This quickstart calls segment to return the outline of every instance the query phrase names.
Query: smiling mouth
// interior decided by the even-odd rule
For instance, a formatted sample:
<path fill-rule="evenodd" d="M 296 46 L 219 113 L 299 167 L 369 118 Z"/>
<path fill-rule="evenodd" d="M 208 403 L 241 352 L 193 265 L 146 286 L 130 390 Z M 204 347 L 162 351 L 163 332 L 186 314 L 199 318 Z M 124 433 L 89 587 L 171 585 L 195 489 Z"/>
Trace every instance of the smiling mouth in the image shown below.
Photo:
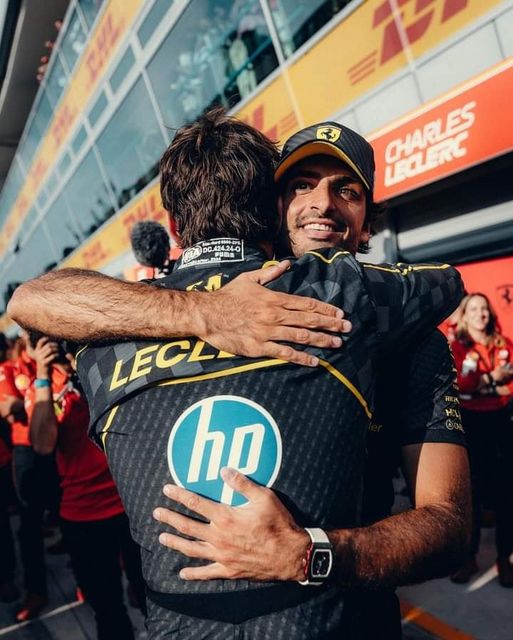
<path fill-rule="evenodd" d="M 346 226 L 342 224 L 342 228 L 333 224 L 329 224 L 318 222 L 310 222 L 300 226 L 307 231 L 314 231 L 326 233 L 341 233 L 345 232 Z"/>
<path fill-rule="evenodd" d="M 308 230 L 323 231 L 329 232 L 334 231 L 334 228 L 330 225 L 315 223 L 311 223 L 304 225 L 304 227 L 303 228 Z"/>

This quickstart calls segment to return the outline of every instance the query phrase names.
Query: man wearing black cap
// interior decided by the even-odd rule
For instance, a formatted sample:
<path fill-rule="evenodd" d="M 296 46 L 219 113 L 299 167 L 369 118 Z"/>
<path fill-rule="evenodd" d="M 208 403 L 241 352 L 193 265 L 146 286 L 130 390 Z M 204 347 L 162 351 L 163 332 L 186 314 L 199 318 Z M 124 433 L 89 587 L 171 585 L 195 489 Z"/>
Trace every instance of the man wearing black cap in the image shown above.
<path fill-rule="evenodd" d="M 288 630 L 293 638 L 327 638 L 342 627 L 352 634 L 355 621 L 350 605 L 351 594 L 341 601 L 339 588 L 326 583 L 334 557 L 329 539 L 318 526 L 357 524 L 359 496 L 356 468 L 361 465 L 361 431 L 356 425 L 369 416 L 366 398 L 366 363 L 347 344 L 337 357 L 346 356 L 333 365 L 323 350 L 322 371 L 308 380 L 304 370 L 275 367 L 272 362 L 230 364 L 230 357 L 194 347 L 186 339 L 174 343 L 116 346 L 116 363 L 95 356 L 93 349 L 85 351 L 81 357 L 93 400 L 98 438 L 106 447 L 114 468 L 128 474 L 142 465 L 131 457 L 143 449 L 132 444 L 142 436 L 147 443 L 143 463 L 154 471 L 162 462 L 152 434 L 141 429 L 141 410 L 147 419 L 173 389 L 174 405 L 165 409 L 166 421 L 175 422 L 168 443 L 168 465 L 175 482 L 185 484 L 213 480 L 221 500 L 230 505 L 245 501 L 230 489 L 230 478 L 218 476 L 226 443 L 230 441 L 228 461 L 238 461 L 248 474 L 260 466 L 256 450 L 265 445 L 268 459 L 283 460 L 283 469 L 268 468 L 269 478 L 259 480 L 287 494 L 287 504 L 298 521 L 311 526 L 307 532 L 295 524 L 270 490 L 258 488 L 280 513 L 294 540 L 283 538 L 287 546 L 277 549 L 276 578 L 261 574 L 251 577 L 265 581 L 272 579 L 292 581 L 288 589 L 283 585 L 247 584 L 244 580 L 229 584 L 181 586 L 174 571 L 165 571 L 167 598 L 154 593 L 154 604 L 180 612 L 181 631 L 190 626 L 190 637 L 200 637 L 190 618 L 216 618 L 219 637 L 235 624 L 250 627 L 254 638 L 271 637 L 269 629 Z M 293 176 L 281 201 L 294 225 L 294 246 L 299 250 L 306 238 L 312 240 L 316 249 L 307 259 L 319 273 L 300 273 L 294 268 L 285 278 L 290 286 L 306 294 L 331 291 L 328 299 L 339 300 L 340 284 L 358 278 L 359 266 L 343 251 L 325 251 L 334 244 L 356 245 L 372 222 L 366 219 L 366 203 L 371 184 L 363 186 L 357 173 L 329 165 L 330 160 L 319 160 L 314 168 Z M 391 334 L 403 328 L 389 326 L 391 272 L 402 282 L 400 298 L 413 295 L 408 289 L 419 270 L 368 267 L 363 277 L 377 296 L 377 308 L 370 311 L 360 290 L 345 289 L 344 306 L 353 311 L 353 337 L 372 325 Z M 157 583 L 170 561 L 176 571 L 177 556 L 171 561 L 154 549 L 151 535 L 155 535 L 143 512 L 135 516 L 135 530 L 150 542 L 156 575 L 149 575 L 150 586 Z M 181 388 L 176 380 L 186 372 L 196 383 L 215 384 L 216 396 L 202 394 L 200 384 L 193 387 L 201 396 L 176 418 Z M 178 269 L 200 280 L 209 254 L 217 248 L 210 242 L 205 253 L 198 245 L 186 251 Z M 229 416 L 246 424 L 244 432 L 225 433 L 217 430 Z M 145 403 L 154 373 L 167 379 L 170 387 L 150 387 L 160 401 Z M 224 370 L 240 376 L 242 398 L 227 392 L 231 374 L 219 375 Z M 130 417 L 131 402 L 121 402 L 137 389 L 147 391 L 138 395 L 137 426 Z M 308 621 L 298 619 L 294 604 L 312 598 Z M 263 537 L 252 551 L 258 562 L 267 557 L 270 542 Z M 156 637 L 166 637 L 169 620 L 162 618 L 162 627 L 154 615 L 152 631 Z M 163 474 L 155 472 L 150 488 L 146 481 L 134 491 L 152 493 Z M 278 393 L 291 373 L 298 393 Z M 354 408 L 341 417 L 341 396 Z M 293 581 L 304 578 L 312 587 L 300 591 Z M 205 502 L 195 494 L 187 506 L 194 509 Z M 217 262 L 225 263 L 230 243 L 225 243 Z M 269 367 L 279 375 L 263 378 L 257 372 Z M 261 403 L 271 403 L 278 418 L 262 410 Z M 428 308 L 432 290 L 416 302 Z M 345 263 L 347 281 L 334 273 Z M 323 380 L 336 387 L 322 391 L 317 383 Z M 329 199 L 329 217 L 323 211 L 322 196 Z M 242 493 L 251 499 L 252 485 L 242 486 Z M 195 622 L 205 630 L 211 622 Z M 244 577 L 235 571 L 223 577 Z M 315 590 L 318 582 L 325 582 L 325 589 Z M 202 464 L 203 456 L 211 457 L 205 468 Z M 127 488 L 126 503 L 134 500 Z M 193 525 L 181 515 L 185 528 Z M 102 388 L 102 377 L 111 384 Z M 191 423 L 194 443 L 189 440 Z M 291 550 L 296 560 L 289 564 Z M 334 280 L 324 278 L 333 271 Z M 236 509 L 240 515 L 250 510 Z M 191 458 L 185 452 L 192 447 Z"/>
<path fill-rule="evenodd" d="M 283 229 L 294 255 L 299 256 L 312 249 L 325 247 L 342 246 L 354 255 L 358 251 L 368 250 L 368 242 L 374 231 L 374 223 L 383 209 L 373 202 L 374 170 L 374 155 L 371 145 L 357 133 L 346 127 L 329 122 L 303 129 L 288 139 L 283 148 L 281 160 L 275 172 L 275 179 L 279 186 L 279 206 L 285 222 Z"/>
<path fill-rule="evenodd" d="M 465 543 L 465 520 L 468 510 L 466 479 L 468 472 L 452 360 L 444 337 L 436 331 L 412 347 L 410 358 L 383 353 L 383 378 L 378 385 L 378 408 L 369 430 L 363 523 L 374 527 L 330 531 L 328 536 L 335 548 L 336 579 L 351 587 L 370 587 L 375 591 L 352 593 L 349 610 L 362 612 L 356 633 L 358 638 L 401 638 L 398 602 L 390 588 L 397 584 L 446 574 Z M 342 245 L 354 253 L 366 245 L 378 209 L 372 200 L 373 156 L 370 146 L 353 132 L 334 123 L 325 123 L 301 131 L 286 142 L 275 176 L 280 184 L 280 206 L 286 219 L 290 241 L 296 256 L 312 249 Z M 156 510 L 156 518 L 202 541 L 194 544 L 177 535 L 162 534 L 162 543 L 194 558 L 202 557 L 213 562 L 204 567 L 183 569 L 182 578 L 196 580 L 243 577 L 251 579 L 290 580 L 298 568 L 295 553 L 298 526 L 270 490 L 252 485 L 243 475 L 226 473 L 225 480 L 250 501 L 245 512 L 194 497 L 194 510 L 211 521 L 211 525 L 199 525 L 165 509 Z M 393 500 L 392 475 L 399 463 L 399 451 L 417 510 L 398 518 L 387 520 Z M 321 569 L 329 554 L 318 532 L 305 559 L 305 577 L 315 568 L 315 552 Z M 166 486 L 166 496 L 190 506 L 191 494 L 177 486 Z M 452 473 L 460 477 L 455 483 Z"/>

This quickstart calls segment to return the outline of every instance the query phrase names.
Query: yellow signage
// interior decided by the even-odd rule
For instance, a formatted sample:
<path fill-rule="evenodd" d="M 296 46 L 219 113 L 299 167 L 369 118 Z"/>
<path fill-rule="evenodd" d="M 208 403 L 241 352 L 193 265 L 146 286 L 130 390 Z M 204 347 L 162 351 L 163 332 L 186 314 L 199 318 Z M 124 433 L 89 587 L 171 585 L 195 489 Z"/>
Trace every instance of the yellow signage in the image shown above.
<path fill-rule="evenodd" d="M 131 249 L 130 240 L 130 230 L 135 223 L 145 220 L 154 220 L 161 223 L 168 229 L 168 221 L 167 212 L 162 208 L 159 183 L 157 181 L 151 185 L 131 203 L 126 209 L 104 225 L 99 232 L 95 234 L 58 266 L 62 268 L 78 268 L 100 270 L 114 260 Z"/>
<path fill-rule="evenodd" d="M 0 257 L 3 255 L 13 235 L 17 231 L 33 203 L 46 176 L 56 161 L 63 144 L 67 139 L 78 116 L 82 112 L 129 27 L 143 4 L 143 0 L 109 0 L 106 7 L 80 60 L 76 71 L 54 115 L 53 119 L 39 148 L 24 185 L 6 220 L 0 236 Z"/>
<path fill-rule="evenodd" d="M 162 223 L 168 230 L 169 226 L 167 212 L 162 208 L 159 183 L 156 179 L 123 211 L 110 221 L 105 224 L 101 229 L 60 264 L 58 268 L 78 268 L 100 270 L 107 265 L 131 249 L 130 238 L 130 230 L 135 223 L 146 220 L 152 220 Z M 0 331 L 5 332 L 14 329 L 14 324 L 5 313 L 0 319 Z"/>
<path fill-rule="evenodd" d="M 293 107 L 284 77 L 279 75 L 258 96 L 237 112 L 239 118 L 261 131 L 272 140 L 283 140 L 301 127 Z M 259 96 L 265 96 L 264 100 Z"/>
<path fill-rule="evenodd" d="M 296 119 L 291 104 L 297 105 L 299 119 L 307 126 L 326 118 L 378 85 L 408 64 L 409 60 L 424 54 L 499 4 L 500 0 L 369 0 L 363 3 L 335 27 L 320 41 L 288 68 L 288 84 L 281 78 L 275 80 L 240 110 L 240 116 L 263 131 L 275 133 L 273 137 L 282 141 L 299 127 L 291 125 Z"/>
<path fill-rule="evenodd" d="M 240 117 L 276 140 L 283 141 L 301 126 L 314 123 L 339 110 L 407 65 L 409 60 L 424 54 L 497 5 L 502 0 L 368 0 L 360 5 L 299 59 L 290 65 L 286 73 L 276 78 L 237 112 Z M 0 258 L 5 251 L 9 241 L 24 219 L 77 118 L 87 103 L 127 30 L 143 5 L 143 0 L 109 0 L 71 82 L 37 154 L 27 179 L 5 223 L 0 239 Z"/>

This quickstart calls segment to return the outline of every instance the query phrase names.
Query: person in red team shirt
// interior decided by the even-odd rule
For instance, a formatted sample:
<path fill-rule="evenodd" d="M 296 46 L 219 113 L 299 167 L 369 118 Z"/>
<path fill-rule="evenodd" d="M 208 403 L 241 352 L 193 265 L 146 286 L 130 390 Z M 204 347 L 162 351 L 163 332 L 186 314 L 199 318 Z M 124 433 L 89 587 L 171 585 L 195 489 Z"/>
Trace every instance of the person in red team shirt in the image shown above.
<path fill-rule="evenodd" d="M 511 462 L 513 451 L 513 425 L 511 416 L 513 380 L 513 342 L 497 331 L 497 317 L 487 297 L 481 293 L 471 293 L 462 300 L 455 338 L 451 345 L 457 370 L 460 393 L 462 419 L 467 437 L 471 464 L 474 518 L 470 557 L 460 570 L 451 577 L 454 582 L 467 582 L 478 569 L 475 558 L 479 545 L 481 511 L 483 507 L 496 510 L 496 529 L 497 563 L 500 585 L 513 588 L 513 566 L 508 558 L 513 551 L 513 476 Z"/>
<path fill-rule="evenodd" d="M 47 602 L 46 570 L 44 557 L 43 516 L 47 500 L 46 490 L 52 461 L 36 454 L 31 446 L 28 423 L 24 407 L 24 397 L 35 376 L 35 364 L 23 348 L 18 355 L 0 364 L 0 415 L 9 422 L 11 431 L 13 476 L 15 489 L 19 504 L 20 525 L 18 534 L 26 595 L 16 615 L 17 621 L 24 621 L 37 616 Z"/>
<path fill-rule="evenodd" d="M 7 602 L 15 600 L 20 596 L 14 582 L 15 558 L 14 544 L 9 515 L 9 505 L 13 500 L 11 460 L 11 441 L 9 424 L 4 418 L 0 418 L 0 600 Z M 3 333 L 0 333 L 0 363 L 3 364 L 7 359 L 8 343 Z"/>
<path fill-rule="evenodd" d="M 9 602 L 16 600 L 19 596 L 18 590 L 14 583 L 15 557 L 14 543 L 13 538 L 9 515 L 9 499 L 12 493 L 11 480 L 11 452 L 9 447 L 4 438 L 0 436 L 0 601 Z"/>
<path fill-rule="evenodd" d="M 120 560 L 122 558 L 132 588 L 139 602 L 144 602 L 144 590 L 141 570 L 139 549 L 130 536 L 128 521 L 116 488 L 110 474 L 105 456 L 87 437 L 89 418 L 88 408 L 74 375 L 72 366 L 61 345 L 39 334 L 29 334 L 37 369 L 37 376 L 25 395 L 25 406 L 29 420 L 31 438 L 35 451 L 44 456 L 55 452 L 62 493 L 60 508 L 61 527 L 65 543 L 70 555 L 75 576 L 86 600 L 94 610 L 97 626 L 98 640 L 110 640 L 114 638 L 133 639 L 134 633 L 123 601 L 122 578 Z"/>

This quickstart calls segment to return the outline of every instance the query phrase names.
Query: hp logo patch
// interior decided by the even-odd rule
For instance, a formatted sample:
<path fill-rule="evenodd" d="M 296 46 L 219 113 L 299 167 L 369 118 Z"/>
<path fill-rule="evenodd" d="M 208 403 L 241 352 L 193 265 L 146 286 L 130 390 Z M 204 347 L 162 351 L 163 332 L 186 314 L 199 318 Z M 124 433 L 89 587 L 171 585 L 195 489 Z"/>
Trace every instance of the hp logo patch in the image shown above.
<path fill-rule="evenodd" d="M 170 472 L 176 484 L 208 498 L 233 506 L 241 505 L 248 501 L 241 495 L 236 493 L 224 483 L 220 475 L 220 469 L 227 466 L 237 469 L 261 485 L 272 486 L 280 469 L 282 456 L 281 436 L 275 420 L 261 405 L 242 397 L 227 395 L 210 397 L 193 404 L 179 417 L 172 428 L 168 443 L 168 461 Z"/>

